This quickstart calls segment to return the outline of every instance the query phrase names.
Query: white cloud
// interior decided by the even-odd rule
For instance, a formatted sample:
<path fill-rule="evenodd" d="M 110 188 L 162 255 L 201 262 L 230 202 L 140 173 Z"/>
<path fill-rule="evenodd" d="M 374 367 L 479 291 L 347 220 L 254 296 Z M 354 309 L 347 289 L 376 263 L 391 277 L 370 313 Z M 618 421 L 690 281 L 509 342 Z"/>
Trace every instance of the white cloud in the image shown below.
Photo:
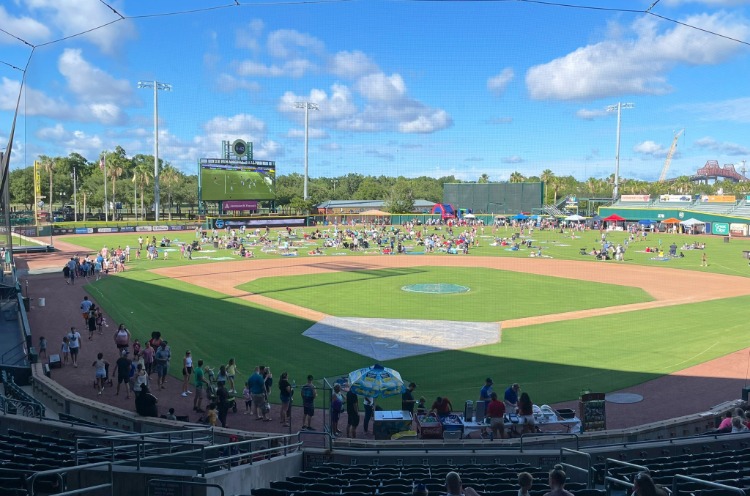
<path fill-rule="evenodd" d="M 21 105 L 27 116 L 44 116 L 65 119 L 71 116 L 71 107 L 61 99 L 54 99 L 46 95 L 44 92 L 37 90 L 27 84 L 24 86 L 25 98 L 21 97 Z M 0 86 L 0 110 L 14 111 L 21 86 L 19 81 L 3 77 Z"/>
<path fill-rule="evenodd" d="M 125 46 L 128 40 L 133 39 L 136 35 L 135 27 L 132 21 L 126 19 L 122 20 L 103 3 L 97 0 L 25 0 L 25 4 L 29 10 L 49 13 L 55 27 L 66 36 L 93 30 L 80 37 L 99 47 L 102 52 L 110 54 Z M 122 1 L 110 2 L 121 14 L 126 15 Z M 105 28 L 93 29 L 111 23 Z"/>
<path fill-rule="evenodd" d="M 398 130 L 404 133 L 430 133 L 452 126 L 452 120 L 446 111 L 439 109 L 434 110 L 415 108 L 413 110 L 419 113 L 410 121 L 399 123 Z"/>
<path fill-rule="evenodd" d="M 524 162 L 524 159 L 517 155 L 513 155 L 511 156 L 505 157 L 501 159 L 502 164 L 503 163 L 510 164 L 516 164 Z"/>
<path fill-rule="evenodd" d="M 594 99 L 626 94 L 663 94 L 672 90 L 665 75 L 678 64 L 693 65 L 708 65 L 720 63 L 731 57 L 741 49 L 738 43 L 680 25 L 660 33 L 657 29 L 663 25 L 653 18 L 640 18 L 629 26 L 630 38 L 622 39 L 610 34 L 609 38 L 597 43 L 582 47 L 563 57 L 530 68 L 526 75 L 526 83 L 530 96 L 535 99 L 580 100 Z M 704 14 L 687 17 L 682 22 L 741 39 L 747 38 L 750 31 L 750 26 L 742 17 L 724 12 Z"/>
<path fill-rule="evenodd" d="M 585 120 L 593 120 L 602 117 L 606 116 L 608 113 L 603 109 L 588 109 L 582 108 L 584 109 L 579 109 L 576 113 L 576 117 Z"/>
<path fill-rule="evenodd" d="M 237 48 L 241 48 L 248 49 L 254 52 L 258 52 L 260 49 L 260 42 L 259 40 L 264 28 L 264 24 L 262 20 L 258 19 L 254 19 L 247 25 L 236 31 L 236 41 L 235 43 Z"/>
<path fill-rule="evenodd" d="M 69 88 L 81 102 L 110 102 L 127 103 L 132 100 L 134 87 L 130 81 L 115 78 L 98 68 L 93 66 L 84 59 L 80 49 L 65 49 L 58 60 L 58 69 L 66 80 Z"/>
<path fill-rule="evenodd" d="M 398 74 L 394 74 L 387 76 L 382 73 L 377 73 L 364 76 L 356 83 L 357 91 L 369 100 L 379 100 L 385 102 L 392 102 L 397 101 L 403 98 L 406 92 L 406 87 L 402 77 Z"/>
<path fill-rule="evenodd" d="M 92 156 L 101 151 L 104 146 L 102 139 L 96 135 L 89 135 L 83 131 L 79 130 L 69 130 L 59 123 L 52 127 L 41 128 L 35 134 L 37 138 L 46 142 L 53 147 L 65 150 L 65 154 L 78 153 L 84 156 Z"/>
<path fill-rule="evenodd" d="M 695 141 L 695 145 L 702 148 L 718 152 L 722 154 L 736 156 L 745 156 L 750 155 L 750 148 L 739 144 L 728 142 L 719 142 L 711 137 L 704 137 Z"/>
<path fill-rule="evenodd" d="M 708 121 L 723 121 L 743 123 L 750 123 L 750 97 L 741 98 L 712 102 L 700 103 L 688 105 L 679 105 L 674 108 L 684 112 L 691 112 L 700 114 L 702 119 Z"/>
<path fill-rule="evenodd" d="M 30 17 L 15 17 L 9 14 L 4 7 L 0 4 L 0 25 L 6 31 L 22 39 L 31 43 L 37 43 L 49 39 L 50 35 L 50 31 L 45 25 Z M 0 36 L 0 43 L 17 43 L 16 40 L 8 36 Z"/>
<path fill-rule="evenodd" d="M 319 55 L 324 53 L 325 47 L 323 42 L 312 36 L 295 30 L 284 29 L 275 31 L 269 34 L 267 42 L 267 47 L 270 54 L 274 57 L 284 59 L 297 58 L 307 54 L 315 54 Z"/>
<path fill-rule="evenodd" d="M 651 140 L 647 140 L 637 144 L 633 147 L 633 151 L 639 154 L 648 156 L 656 158 L 666 157 L 668 150 L 661 144 L 659 144 Z"/>
<path fill-rule="evenodd" d="M 354 78 L 374 72 L 378 71 L 378 66 L 367 55 L 360 51 L 356 50 L 351 52 L 347 51 L 341 51 L 335 54 L 331 59 L 329 63 L 329 69 L 332 74 L 346 78 Z"/>
<path fill-rule="evenodd" d="M 487 88 L 492 92 L 498 95 L 503 93 L 509 83 L 513 80 L 514 76 L 514 72 L 512 68 L 506 66 L 499 74 L 488 79 L 487 84 Z"/>
<path fill-rule="evenodd" d="M 298 78 L 303 76 L 306 72 L 314 69 L 314 64 L 308 60 L 302 59 L 294 59 L 285 62 L 281 65 L 272 64 L 268 65 L 258 62 L 250 60 L 241 61 L 237 65 L 237 73 L 241 76 L 270 77 L 289 77 Z"/>
<path fill-rule="evenodd" d="M 308 102 L 318 104 L 319 110 L 308 111 L 309 121 L 334 122 L 349 118 L 355 115 L 357 111 L 351 92 L 347 86 L 338 84 L 334 84 L 331 88 L 331 95 L 329 96 L 324 90 L 312 89 L 309 96 L 298 96 L 291 92 L 287 92 L 282 96 L 278 106 L 278 110 L 294 117 L 301 123 L 304 118 L 304 109 L 299 109 L 295 108 L 295 102 Z"/>
<path fill-rule="evenodd" d="M 244 79 L 236 78 L 230 74 L 222 73 L 216 78 L 216 86 L 219 91 L 226 92 L 232 92 L 238 90 L 245 90 L 251 92 L 255 92 L 260 91 L 261 85 L 255 81 L 249 81 Z"/>
<path fill-rule="evenodd" d="M 323 129 L 318 128 L 308 127 L 308 137 L 311 139 L 324 139 L 329 137 L 328 133 Z M 303 139 L 305 135 L 304 129 L 296 129 L 290 129 L 287 134 L 287 137 L 295 139 Z"/>

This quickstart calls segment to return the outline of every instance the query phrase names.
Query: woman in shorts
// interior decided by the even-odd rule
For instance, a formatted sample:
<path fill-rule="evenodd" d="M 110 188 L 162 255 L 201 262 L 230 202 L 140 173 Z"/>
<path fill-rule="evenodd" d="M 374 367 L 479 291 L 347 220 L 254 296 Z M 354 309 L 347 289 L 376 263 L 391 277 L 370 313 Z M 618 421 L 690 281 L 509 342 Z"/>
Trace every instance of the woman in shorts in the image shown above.
<path fill-rule="evenodd" d="M 98 390 L 98 395 L 101 395 L 103 391 L 107 376 L 107 368 L 109 364 L 106 360 L 103 359 L 103 353 L 99 352 L 97 358 L 92 364 L 93 367 L 95 367 L 95 384 Z"/>
<path fill-rule="evenodd" d="M 183 361 L 183 367 L 182 371 L 183 375 L 183 383 L 182 392 L 181 396 L 186 397 L 187 395 L 193 393 L 189 389 L 189 383 L 193 370 L 193 360 L 189 349 L 185 354 Z"/>
<path fill-rule="evenodd" d="M 523 419 L 523 432 L 535 432 L 535 422 L 533 412 L 533 404 L 528 393 L 524 392 L 520 397 L 518 403 L 519 416 Z"/>

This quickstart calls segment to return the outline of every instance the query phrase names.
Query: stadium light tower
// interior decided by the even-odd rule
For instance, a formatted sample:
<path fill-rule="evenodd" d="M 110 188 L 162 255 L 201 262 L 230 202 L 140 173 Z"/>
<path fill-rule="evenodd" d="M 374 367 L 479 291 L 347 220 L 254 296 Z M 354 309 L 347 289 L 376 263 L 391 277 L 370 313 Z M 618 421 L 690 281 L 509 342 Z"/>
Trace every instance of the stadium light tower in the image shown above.
<path fill-rule="evenodd" d="M 616 158 L 614 182 L 613 195 L 613 199 L 616 200 L 619 195 L 619 172 L 620 150 L 621 119 L 621 109 L 631 109 L 636 106 L 632 103 L 623 103 L 619 102 L 616 104 L 610 105 L 605 109 L 609 112 L 617 111 L 617 122 L 616 145 Z"/>
<path fill-rule="evenodd" d="M 158 155 L 158 90 L 171 91 L 172 87 L 170 84 L 155 81 L 138 81 L 138 88 L 144 88 L 153 89 L 154 103 L 154 201 L 155 221 L 159 221 L 160 197 L 159 178 Z"/>
<path fill-rule="evenodd" d="M 295 108 L 305 108 L 305 136 L 304 149 L 305 147 L 304 156 L 304 175 L 303 198 L 307 202 L 308 196 L 308 154 L 309 132 L 309 110 L 320 110 L 317 104 L 309 102 L 295 102 Z"/>

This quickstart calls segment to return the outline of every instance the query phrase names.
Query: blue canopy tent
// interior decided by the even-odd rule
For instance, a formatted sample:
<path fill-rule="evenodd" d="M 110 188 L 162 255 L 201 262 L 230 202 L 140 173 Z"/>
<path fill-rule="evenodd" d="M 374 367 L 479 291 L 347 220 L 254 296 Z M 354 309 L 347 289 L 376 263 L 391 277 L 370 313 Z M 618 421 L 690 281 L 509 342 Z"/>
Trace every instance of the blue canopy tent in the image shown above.
<path fill-rule="evenodd" d="M 524 220 L 528 219 L 528 216 L 527 216 L 522 213 L 520 213 L 516 215 L 511 217 L 511 219 L 516 220 Z"/>
<path fill-rule="evenodd" d="M 638 223 L 640 225 L 647 226 L 651 226 L 656 224 L 658 223 L 649 219 L 641 219 L 643 220 L 639 220 Z"/>

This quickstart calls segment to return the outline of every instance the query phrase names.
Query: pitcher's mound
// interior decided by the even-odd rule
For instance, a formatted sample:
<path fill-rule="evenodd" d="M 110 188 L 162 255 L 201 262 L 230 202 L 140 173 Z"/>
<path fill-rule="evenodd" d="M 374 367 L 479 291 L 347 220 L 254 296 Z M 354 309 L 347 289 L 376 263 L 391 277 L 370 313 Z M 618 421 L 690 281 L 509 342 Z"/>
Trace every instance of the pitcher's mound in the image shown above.
<path fill-rule="evenodd" d="M 302 335 L 378 360 L 384 360 L 414 356 L 441 351 L 463 349 L 500 342 L 501 337 L 501 324 L 496 322 L 490 323 L 429 320 L 410 320 L 336 317 L 326 317 L 305 331 Z"/>

